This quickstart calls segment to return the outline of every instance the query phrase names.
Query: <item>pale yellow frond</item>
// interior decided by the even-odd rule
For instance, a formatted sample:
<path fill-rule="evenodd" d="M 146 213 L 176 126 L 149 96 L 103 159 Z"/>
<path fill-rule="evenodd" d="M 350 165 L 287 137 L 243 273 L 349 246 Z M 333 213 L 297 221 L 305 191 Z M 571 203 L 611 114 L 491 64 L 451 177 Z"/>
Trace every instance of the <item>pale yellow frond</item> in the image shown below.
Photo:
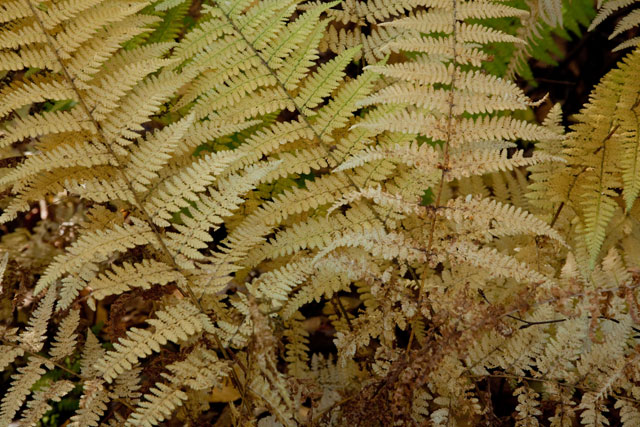
<path fill-rule="evenodd" d="M 333 242 L 335 233 L 354 232 L 352 233 L 362 232 L 371 228 L 371 224 L 377 219 L 371 210 L 360 205 L 356 205 L 345 214 L 332 216 L 328 218 L 322 217 L 295 224 L 291 227 L 277 234 L 275 239 L 264 245 L 262 249 L 255 254 L 255 259 L 251 259 L 252 263 L 260 259 L 277 257 L 291 254 L 304 249 L 313 249 L 325 247 Z"/>
<path fill-rule="evenodd" d="M 313 270 L 313 263 L 312 259 L 307 257 L 287 264 L 281 268 L 273 270 L 263 274 L 251 283 L 246 285 L 249 291 L 256 299 L 268 301 L 270 305 L 275 309 L 279 309 L 288 299 L 288 295 L 294 287 L 306 280 Z"/>
<path fill-rule="evenodd" d="M 640 424 L 640 411 L 637 406 L 633 403 L 622 399 L 617 399 L 614 407 L 620 411 L 620 417 L 623 427 L 631 427 Z"/>
<path fill-rule="evenodd" d="M 157 177 L 157 172 L 165 165 L 193 122 L 193 116 L 189 115 L 183 119 L 152 134 L 139 142 L 132 151 L 127 166 L 126 174 L 131 180 L 131 184 L 134 190 L 139 191 L 145 191 L 147 186 Z"/>
<path fill-rule="evenodd" d="M 413 214 L 419 217 L 426 217 L 427 211 L 425 207 L 420 205 L 415 201 L 412 202 L 404 199 L 401 195 L 384 192 L 379 185 L 378 187 L 370 187 L 360 190 L 354 190 L 343 195 L 328 209 L 327 213 L 329 214 L 344 205 L 351 204 L 364 198 L 371 200 L 378 205 L 390 209 L 395 212 L 401 213 L 407 215 Z"/>
<path fill-rule="evenodd" d="M 356 153 L 350 158 L 333 170 L 337 172 L 361 166 L 366 163 L 384 159 L 401 162 L 411 167 L 419 168 L 424 172 L 431 170 L 436 170 L 441 157 L 440 153 L 428 144 L 420 144 L 413 142 L 414 143 L 402 145 L 398 144 L 391 147 L 380 146 L 368 148 L 358 153 Z"/>
<path fill-rule="evenodd" d="M 538 425 L 538 416 L 542 415 L 542 412 L 539 407 L 540 403 L 539 399 L 540 395 L 531 389 L 525 386 L 521 386 L 514 390 L 514 394 L 517 398 L 518 405 L 516 407 L 517 414 L 516 415 L 516 426 L 521 427 L 529 426 L 532 427 Z"/>
<path fill-rule="evenodd" d="M 213 240 L 209 230 L 217 229 L 225 217 L 232 216 L 234 211 L 240 206 L 244 200 L 241 196 L 251 190 L 279 165 L 278 162 L 256 164 L 245 169 L 242 175 L 233 174 L 220 179 L 217 190 L 210 189 L 208 194 L 200 194 L 200 199 L 188 208 L 189 215 L 181 215 L 182 224 L 175 224 L 174 226 L 178 232 L 167 232 L 166 244 L 173 252 L 179 265 L 192 266 L 192 260 L 203 260 L 204 256 L 198 251 L 208 247 L 208 243 Z"/>
<path fill-rule="evenodd" d="M 108 390 L 106 389 L 102 380 L 92 379 L 83 382 L 83 393 L 79 402 L 79 408 L 74 416 L 70 420 L 69 427 L 91 427 L 98 426 L 100 419 L 107 409 L 107 404 L 110 400 Z"/>
<path fill-rule="evenodd" d="M 198 193 L 205 192 L 207 187 L 216 179 L 216 175 L 220 174 L 236 157 L 235 153 L 229 151 L 208 154 L 178 170 L 150 191 L 145 198 L 144 206 L 152 219 L 159 226 L 166 227 L 170 225 L 171 214 L 191 205 L 188 202 L 198 201 Z"/>
<path fill-rule="evenodd" d="M 35 292 L 39 292 L 51 286 L 57 280 L 67 274 L 78 274 L 85 271 L 88 263 L 98 263 L 104 261 L 114 252 L 123 252 L 136 246 L 155 242 L 155 237 L 148 224 L 132 216 L 131 223 L 123 226 L 115 225 L 111 229 L 99 230 L 85 234 L 70 246 L 64 254 L 58 255 L 45 271 L 38 282 Z M 80 289 L 68 289 L 64 287 L 60 290 L 62 296 L 57 305 L 61 308 L 66 308 L 73 300 Z"/>
<path fill-rule="evenodd" d="M 114 344 L 114 350 L 108 351 L 106 355 L 96 363 L 96 368 L 107 382 L 112 382 L 115 377 L 126 370 L 131 369 L 138 360 L 160 350 L 160 346 L 165 344 L 169 341 L 177 343 L 203 330 L 212 330 L 213 326 L 210 319 L 197 308 L 187 300 L 183 300 L 175 305 L 167 307 L 155 313 L 155 318 L 148 319 L 147 323 L 153 326 L 153 333 L 148 329 L 131 328 L 127 333 L 127 337 Z"/>
<path fill-rule="evenodd" d="M 339 85 L 345 74 L 346 67 L 360 49 L 359 46 L 346 50 L 330 61 L 321 65 L 318 70 L 304 80 L 295 101 L 298 108 L 305 114 L 309 114 L 313 108 L 317 107 L 325 97 L 333 92 Z"/>
<path fill-rule="evenodd" d="M 526 281 L 543 284 L 551 279 L 538 272 L 529 268 L 526 264 L 520 262 L 513 257 L 499 252 L 496 249 L 488 247 L 481 247 L 469 242 L 460 241 L 444 248 L 453 259 L 470 264 L 472 266 L 480 268 L 487 268 L 490 275 L 496 277 L 512 278 L 518 281 Z"/>
<path fill-rule="evenodd" d="M 127 261 L 120 266 L 114 265 L 111 270 L 107 270 L 89 281 L 86 285 L 91 292 L 88 302 L 89 307 L 95 310 L 95 303 L 110 295 L 117 295 L 128 291 L 134 288 L 148 289 L 154 285 L 158 285 L 162 286 L 172 282 L 183 284 L 185 279 L 175 268 L 162 262 L 148 259 L 144 259 L 141 263 L 132 264 Z"/>
<path fill-rule="evenodd" d="M 598 8 L 598 13 L 589 26 L 588 30 L 591 31 L 602 22 L 612 14 L 616 11 L 620 9 L 628 6 L 635 3 L 638 0 L 611 0 L 607 1 L 599 1 Z"/>
<path fill-rule="evenodd" d="M 471 114 L 486 113 L 502 110 L 520 110 L 528 108 L 529 102 L 522 93 L 518 96 L 511 96 L 495 95 L 488 93 L 455 90 L 452 96 L 450 89 L 436 89 L 402 82 L 388 86 L 368 98 L 360 105 L 383 104 L 393 103 L 398 104 L 410 104 L 435 113 L 448 114 L 450 111 L 457 116 L 466 112 Z M 450 107 L 450 99 L 453 95 L 455 102 L 453 108 Z M 479 85 L 475 83 L 474 88 Z"/>
<path fill-rule="evenodd" d="M 448 60 L 456 59 L 456 63 L 461 65 L 468 64 L 476 67 L 480 67 L 483 61 L 487 61 L 491 58 L 479 48 L 477 43 L 460 43 L 455 45 L 455 50 L 453 40 L 449 37 L 430 37 L 412 36 L 405 35 L 387 43 L 382 47 L 383 51 L 398 52 L 419 52 Z"/>
<path fill-rule="evenodd" d="M 55 382 L 51 385 L 34 392 L 33 399 L 29 400 L 23 413 L 22 417 L 19 421 L 19 425 L 24 426 L 36 426 L 45 414 L 52 408 L 48 401 L 58 402 L 75 387 L 73 382 L 65 380 L 60 380 Z"/>
<path fill-rule="evenodd" d="M 478 24 L 471 24 L 461 23 L 457 29 L 456 34 L 460 41 L 472 43 L 478 43 L 483 44 L 499 42 L 508 43 L 526 43 L 519 38 L 495 29 Z"/>
<path fill-rule="evenodd" d="M 102 0 L 90 0 L 86 1 L 76 0 L 67 0 L 51 5 L 46 9 L 46 13 L 40 15 L 46 29 L 52 29 L 64 21 L 71 19 L 90 8 L 98 5 L 104 1 Z"/>
<path fill-rule="evenodd" d="M 24 185 L 31 177 L 36 176 L 41 172 L 57 168 L 67 168 L 77 166 L 89 168 L 97 166 L 110 164 L 113 160 L 113 155 L 102 144 L 95 142 L 81 141 L 83 142 L 61 145 L 51 150 L 41 152 L 29 157 L 22 163 L 8 172 L 0 178 L 0 186 L 15 185 Z"/>
<path fill-rule="evenodd" d="M 3 282 L 4 276 L 8 262 L 9 258 L 9 252 L 5 252 L 1 257 L 0 262 L 0 296 L 3 295 Z"/>
<path fill-rule="evenodd" d="M 497 151 L 497 150 L 486 149 L 482 150 L 464 151 L 451 160 L 450 169 L 447 173 L 447 179 L 450 180 L 464 178 L 474 175 L 500 171 L 509 171 L 522 166 L 528 166 L 546 162 L 565 162 L 564 157 L 550 155 L 543 152 L 535 152 L 529 157 L 524 157 L 524 151 L 519 150 L 510 155 L 511 150 L 505 149 Z"/>
<path fill-rule="evenodd" d="M 20 356 L 24 355 L 24 349 L 13 345 L 0 345 L 0 372 L 2 372 L 10 365 Z"/>
<path fill-rule="evenodd" d="M 515 206 L 501 203 L 494 200 L 483 198 L 466 196 L 468 197 L 451 199 L 447 204 L 447 208 L 440 213 L 448 219 L 460 223 L 466 223 L 468 228 L 473 231 L 480 230 L 492 236 L 506 236 L 520 234 L 546 235 L 565 245 L 563 237 L 545 222 L 537 218 L 533 215 Z"/>
<path fill-rule="evenodd" d="M 148 393 L 144 395 L 145 400 L 140 402 L 135 412 L 131 414 L 125 425 L 130 426 L 143 426 L 148 427 L 156 425 L 166 419 L 177 407 L 182 405 L 183 401 L 187 400 L 187 394 L 182 391 L 180 384 L 172 384 L 169 386 L 162 383 L 157 383 L 150 389 Z"/>
<path fill-rule="evenodd" d="M 222 387 L 224 384 L 224 379 L 229 375 L 230 367 L 227 361 L 220 360 L 215 351 L 198 346 L 183 360 L 170 364 L 165 368 L 171 373 L 162 373 L 161 375 L 172 383 L 186 386 L 194 390 L 210 390 L 215 387 Z"/>
<path fill-rule="evenodd" d="M 70 111 L 56 111 L 47 113 L 31 115 L 23 119 L 19 118 L 7 127 L 6 131 L 0 141 L 0 147 L 5 147 L 15 142 L 28 138 L 34 138 L 42 135 L 56 133 L 88 131 L 94 132 L 95 128 L 81 109 L 73 109 Z"/>
<path fill-rule="evenodd" d="M 19 367 L 16 373 L 11 376 L 12 380 L 11 385 L 3 397 L 0 404 L 0 425 L 7 426 L 10 424 L 27 397 L 30 393 L 33 386 L 47 371 L 40 366 L 43 365 L 43 360 L 36 358 L 31 358 L 26 366 Z"/>
<path fill-rule="evenodd" d="M 378 228 L 371 228 L 363 231 L 353 232 L 346 232 L 334 237 L 331 242 L 324 247 L 316 256 L 313 261 L 318 262 L 321 258 L 337 248 L 342 247 L 361 247 L 375 256 L 387 260 L 398 258 L 412 263 L 417 262 L 424 263 L 428 260 L 425 248 L 418 242 L 413 241 L 402 233 L 393 232 L 389 233 Z"/>
<path fill-rule="evenodd" d="M 43 102 L 47 100 L 75 100 L 76 96 L 73 90 L 67 85 L 51 77 L 45 77 L 37 75 L 28 81 L 18 81 L 6 86 L 0 93 L 0 118 L 3 118 L 13 111 L 23 106 L 38 102 Z"/>
<path fill-rule="evenodd" d="M 607 227 L 613 217 L 615 212 L 619 207 L 615 199 L 617 195 L 613 190 L 602 187 L 595 176 L 584 190 L 582 203 L 583 207 L 583 212 L 582 212 L 584 224 L 583 236 L 588 251 L 590 268 L 594 267 L 602 245 L 604 241 Z"/>
<path fill-rule="evenodd" d="M 80 318 L 79 310 L 72 309 L 66 317 L 62 321 L 59 326 L 50 350 L 49 349 L 49 354 L 52 360 L 58 361 L 74 353 L 77 342 L 77 336 L 75 332 L 79 324 Z"/>
<path fill-rule="evenodd" d="M 32 15 L 31 9 L 28 4 L 21 0 L 5 1 L 0 6 L 0 22 L 3 23 L 9 22 L 13 20 L 22 18 L 27 17 Z"/>
<path fill-rule="evenodd" d="M 95 365 L 97 361 L 103 358 L 105 354 L 105 350 L 91 330 L 88 329 L 85 344 L 82 353 L 82 357 L 80 363 L 80 370 L 82 374 L 88 377 L 92 377 L 99 373 L 98 372 Z"/>
<path fill-rule="evenodd" d="M 318 111 L 316 116 L 313 117 L 312 126 L 317 134 L 323 141 L 327 142 L 332 141 L 331 132 L 336 129 L 345 126 L 354 111 L 358 109 L 357 103 L 370 93 L 376 80 L 378 79 L 378 75 L 372 72 L 366 71 L 355 79 L 342 86 L 327 104 Z"/>
<path fill-rule="evenodd" d="M 27 328 L 19 335 L 18 340 L 21 345 L 26 349 L 32 352 L 37 352 L 42 350 L 46 336 L 47 328 L 52 312 L 57 293 L 55 288 L 51 287 L 40 302 L 37 308 L 31 315 Z"/>

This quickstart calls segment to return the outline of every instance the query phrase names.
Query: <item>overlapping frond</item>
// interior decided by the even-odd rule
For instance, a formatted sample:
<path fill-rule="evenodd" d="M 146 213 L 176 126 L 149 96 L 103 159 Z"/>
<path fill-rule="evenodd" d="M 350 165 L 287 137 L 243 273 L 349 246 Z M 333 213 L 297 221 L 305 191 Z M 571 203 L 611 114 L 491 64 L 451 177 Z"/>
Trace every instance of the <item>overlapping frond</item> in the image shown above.
<path fill-rule="evenodd" d="M 572 204 L 579 213 L 583 224 L 582 233 L 588 252 L 590 267 L 594 267 L 604 240 L 606 230 L 619 206 L 618 191 L 622 191 L 626 212 L 632 208 L 640 190 L 638 164 L 638 110 L 640 106 L 640 89 L 637 77 L 637 70 L 640 63 L 640 53 L 637 49 L 619 64 L 619 68 L 612 70 L 595 89 L 591 96 L 590 101 L 577 117 L 579 122 L 573 126 L 566 143 L 565 155 L 570 166 L 568 177 L 564 178 L 571 182 L 571 197 L 574 201 Z M 613 114 L 602 115 L 602 111 L 612 108 Z"/>
<path fill-rule="evenodd" d="M 628 13 L 619 20 L 616 25 L 614 31 L 610 34 L 609 39 L 613 38 L 640 25 L 640 9 L 636 9 L 638 5 L 636 0 L 605 0 L 603 1 L 598 1 L 598 13 L 591 23 L 588 30 L 592 30 L 613 14 L 621 9 L 633 6 Z M 619 44 L 615 47 L 614 51 L 617 51 L 636 46 L 640 43 L 640 37 L 635 36 Z"/>
<path fill-rule="evenodd" d="M 203 330 L 212 330 L 211 322 L 206 315 L 188 301 L 185 301 L 155 313 L 155 318 L 146 321 L 155 328 L 154 332 L 145 329 L 131 328 L 127 333 L 127 337 L 114 344 L 114 350 L 110 351 L 96 363 L 96 369 L 101 372 L 104 379 L 110 382 L 119 374 L 132 367 L 139 359 L 147 356 L 154 351 L 159 351 L 161 346 L 169 341 L 174 342 L 185 340 L 190 336 Z"/>
<path fill-rule="evenodd" d="M 533 425 L 555 410 L 552 422 L 598 422 L 613 403 L 623 423 L 635 423 L 637 364 L 633 323 L 640 321 L 637 299 L 640 178 L 638 172 L 639 53 L 634 51 L 599 84 L 565 140 L 559 105 L 553 108 L 542 126 L 523 119 L 537 106 L 516 83 L 506 79 L 531 52 L 527 41 L 546 37 L 563 22 L 575 33 L 576 17 L 558 0 L 518 2 L 530 11 L 492 0 L 347 0 L 343 2 L 255 0 L 59 1 L 0 0 L 0 147 L 3 155 L 0 181 L 3 233 L 24 213 L 43 222 L 23 233 L 43 233 L 49 213 L 73 206 L 77 211 L 61 226 L 52 251 L 32 266 L 37 304 L 25 328 L 0 327 L 0 369 L 12 369 L 0 407 L 0 424 L 7 425 L 17 417 L 32 426 L 65 395 L 72 394 L 79 404 L 68 425 L 158 425 L 166 422 L 208 422 L 209 402 L 224 403 L 217 422 L 266 425 L 355 425 L 375 420 L 384 425 L 480 423 L 489 415 L 475 385 L 482 379 L 506 377 L 515 396 L 514 419 L 521 425 Z M 15 233 L 2 240 L 12 254 L 0 263 L 0 277 L 6 266 L 10 285 L 21 280 L 15 302 L 28 304 L 31 297 L 18 273 L 23 256 L 38 259 L 38 243 L 26 245 Z M 314 355 L 316 337 L 332 338 L 336 358 Z M 81 307 L 90 307 L 108 328 L 88 330 Z M 594 24 L 631 1 L 606 2 Z M 614 36 L 638 24 L 635 11 L 620 20 Z M 140 327 L 138 311 L 149 315 Z"/>

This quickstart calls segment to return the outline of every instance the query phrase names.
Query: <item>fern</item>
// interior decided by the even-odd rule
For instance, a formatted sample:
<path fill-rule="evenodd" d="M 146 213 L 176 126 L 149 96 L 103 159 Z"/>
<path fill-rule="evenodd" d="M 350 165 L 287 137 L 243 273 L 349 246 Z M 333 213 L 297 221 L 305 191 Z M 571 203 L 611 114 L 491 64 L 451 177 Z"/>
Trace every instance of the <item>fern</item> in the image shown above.
<path fill-rule="evenodd" d="M 571 180 L 571 190 L 572 206 L 578 211 L 583 222 L 582 230 L 589 257 L 589 264 L 592 269 L 598 257 L 607 226 L 613 218 L 617 207 L 615 200 L 617 196 L 616 189 L 622 189 L 627 211 L 631 208 L 638 195 L 635 170 L 637 162 L 636 157 L 637 136 L 636 127 L 637 119 L 634 112 L 638 106 L 636 70 L 639 55 L 637 50 L 621 63 L 619 68 L 611 71 L 595 89 L 590 102 L 579 116 L 580 123 L 575 125 L 567 140 L 566 155 L 571 166 L 565 180 Z M 613 102 L 620 111 L 620 115 L 595 118 L 594 114 Z"/>
<path fill-rule="evenodd" d="M 614 31 L 610 34 L 609 39 L 612 39 L 640 24 L 640 12 L 635 8 L 637 2 L 628 0 L 624 1 L 598 1 L 598 14 L 593 20 L 588 30 L 592 30 L 611 15 L 613 13 L 623 8 L 633 5 L 634 7 L 631 11 L 619 20 L 615 27 Z M 615 46 L 614 51 L 617 51 L 636 46 L 640 41 L 640 37 L 633 37 Z"/>
<path fill-rule="evenodd" d="M 612 416 L 631 426 L 637 418 L 637 349 L 639 242 L 638 103 L 640 62 L 637 48 L 603 78 L 565 136 L 560 105 L 555 105 L 541 125 L 521 119 L 540 105 L 509 79 L 516 73 L 535 80 L 523 63 L 530 57 L 553 63 L 551 35 L 579 34 L 591 12 L 583 3 L 437 0 L 257 1 L 11 1 L 0 2 L 0 170 L 2 241 L 2 286 L 21 310 L 36 300 L 31 316 L 0 328 L 0 367 L 8 373 L 0 408 L 0 425 L 35 425 L 74 398 L 78 403 L 68 421 L 72 426 L 185 424 L 332 425 L 491 424 L 492 402 L 478 386 L 503 378 L 514 396 L 513 421 L 518 425 L 575 423 L 605 425 Z M 625 2 L 603 3 L 593 27 Z M 635 26 L 634 11 L 620 20 L 614 37 Z M 333 342 L 329 356 L 320 356 L 316 340 L 325 335 Z M 106 331 L 88 327 L 93 319 L 107 321 Z"/>

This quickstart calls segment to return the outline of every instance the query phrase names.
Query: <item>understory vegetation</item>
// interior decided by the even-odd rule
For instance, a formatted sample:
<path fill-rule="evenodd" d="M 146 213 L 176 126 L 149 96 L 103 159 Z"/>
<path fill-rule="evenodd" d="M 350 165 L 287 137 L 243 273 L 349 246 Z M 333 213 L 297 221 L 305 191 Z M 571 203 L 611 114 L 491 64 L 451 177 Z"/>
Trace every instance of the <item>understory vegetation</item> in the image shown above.
<path fill-rule="evenodd" d="M 171 0 L 0 0 L 0 426 L 538 426 L 640 426 L 640 57 L 640 4 L 639 0 Z"/>

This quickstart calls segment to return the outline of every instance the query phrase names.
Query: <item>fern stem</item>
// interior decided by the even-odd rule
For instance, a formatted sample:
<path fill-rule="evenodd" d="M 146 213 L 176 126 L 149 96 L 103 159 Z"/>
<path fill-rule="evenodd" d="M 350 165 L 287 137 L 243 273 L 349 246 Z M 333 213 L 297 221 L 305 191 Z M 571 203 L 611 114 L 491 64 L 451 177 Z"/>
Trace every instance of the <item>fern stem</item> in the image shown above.
<path fill-rule="evenodd" d="M 351 322 L 347 313 L 344 307 L 339 298 L 339 297 L 334 296 L 331 300 L 332 305 L 334 306 L 334 310 L 336 311 L 336 314 L 341 314 L 341 317 L 345 317 L 344 318 L 350 331 L 353 331 L 353 328 Z"/>
<path fill-rule="evenodd" d="M 457 53 L 456 49 L 457 43 L 457 0 L 452 0 L 453 9 L 452 12 L 452 69 L 451 84 L 449 96 L 449 111 L 447 121 L 447 133 L 443 149 L 443 163 L 441 166 L 441 174 L 431 216 L 432 218 L 428 239 L 426 252 L 428 258 L 431 254 L 437 221 L 437 211 L 440 206 L 444 186 L 445 176 L 449 169 L 449 149 L 452 132 L 455 88 L 457 69 Z M 420 312 L 424 297 L 424 291 L 420 285 L 417 305 L 419 313 Z M 411 347 L 415 333 L 412 327 L 407 348 L 407 352 Z"/>

